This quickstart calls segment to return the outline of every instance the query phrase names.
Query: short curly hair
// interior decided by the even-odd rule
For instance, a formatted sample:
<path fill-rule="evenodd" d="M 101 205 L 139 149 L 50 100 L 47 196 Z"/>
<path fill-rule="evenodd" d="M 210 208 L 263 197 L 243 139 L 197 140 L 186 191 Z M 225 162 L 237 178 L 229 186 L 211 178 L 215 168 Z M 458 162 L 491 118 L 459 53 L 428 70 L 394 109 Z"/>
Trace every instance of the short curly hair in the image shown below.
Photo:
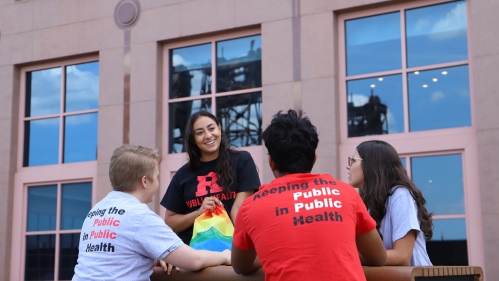
<path fill-rule="evenodd" d="M 286 113 L 278 112 L 273 118 L 270 124 L 261 135 L 270 156 L 276 165 L 277 170 L 281 173 L 306 173 L 311 172 L 314 164 L 315 156 L 315 152 L 319 142 L 317 130 L 308 117 L 303 116 L 303 112 L 290 109 Z"/>

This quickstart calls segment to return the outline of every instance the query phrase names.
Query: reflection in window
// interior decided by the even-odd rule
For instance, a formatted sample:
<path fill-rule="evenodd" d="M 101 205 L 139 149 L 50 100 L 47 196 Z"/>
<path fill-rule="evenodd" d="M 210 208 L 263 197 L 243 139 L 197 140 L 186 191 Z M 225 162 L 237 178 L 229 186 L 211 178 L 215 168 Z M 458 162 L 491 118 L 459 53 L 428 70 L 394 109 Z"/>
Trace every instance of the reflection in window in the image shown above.
<path fill-rule="evenodd" d="M 466 226 L 465 219 L 439 219 L 433 221 L 434 226 L 432 239 L 428 241 L 426 246 L 428 254 L 433 265 L 450 266 L 468 266 L 468 260 L 467 245 Z"/>
<path fill-rule="evenodd" d="M 97 153 L 97 135 L 98 127 L 97 129 L 98 113 L 91 113 L 89 114 L 82 114 L 69 116 L 65 117 L 64 144 L 64 158 L 63 162 L 66 163 L 97 160 L 96 151 Z"/>
<path fill-rule="evenodd" d="M 77 262 L 80 231 L 86 216 L 91 208 L 92 188 L 92 182 L 80 182 L 28 187 L 28 205 L 25 262 L 25 280 L 70 280 L 74 274 L 74 268 Z M 59 254 L 59 271 L 55 273 L 55 256 L 56 250 Z M 42 235 L 37 235 L 36 231 L 50 232 Z M 64 234 L 56 234 L 61 230 L 65 230 Z"/>
<path fill-rule="evenodd" d="M 374 78 L 351 80 L 347 82 L 347 89 L 348 95 L 347 99 L 348 121 L 348 137 L 397 133 L 404 132 L 403 110 L 402 79 L 400 74 L 391 76 L 382 76 Z"/>
<path fill-rule="evenodd" d="M 437 215 L 446 214 L 464 214 L 464 185 L 462 167 L 462 154 L 451 154 L 449 155 L 441 155 L 418 157 L 411 158 L 412 180 L 422 192 L 427 202 L 426 206 L 427 210 Z"/>
<path fill-rule="evenodd" d="M 66 81 L 65 112 L 71 112 L 80 110 L 97 109 L 98 105 L 99 81 L 99 62 L 91 62 L 89 63 L 79 64 L 68 66 L 66 68 Z"/>
<path fill-rule="evenodd" d="M 468 70 L 468 65 L 422 71 L 416 71 L 408 74 L 410 126 L 410 131 L 416 131 L 471 126 L 470 92 Z"/>
<path fill-rule="evenodd" d="M 185 152 L 184 141 L 185 131 L 188 119 L 192 114 L 201 110 L 211 112 L 211 99 L 202 99 L 198 100 L 195 100 L 183 102 L 170 103 L 169 108 L 169 123 L 170 121 L 169 129 L 169 153 L 176 153 Z"/>
<path fill-rule="evenodd" d="M 212 55 L 211 44 L 200 45 L 171 50 L 171 63 L 172 61 L 170 81 L 171 85 L 170 98 L 178 98 L 203 95 L 211 93 L 211 86 L 212 80 L 211 59 Z"/>
<path fill-rule="evenodd" d="M 54 280 L 55 256 L 55 235 L 32 235 L 26 236 L 25 269 L 25 280 Z"/>
<path fill-rule="evenodd" d="M 400 12 L 386 14 L 345 21 L 346 45 L 346 54 L 347 76 L 383 71 L 401 69 L 401 43 L 400 20 Z"/>
<path fill-rule="evenodd" d="M 254 36 L 223 41 L 217 43 L 217 92 L 223 92 L 261 87 L 261 35 Z"/>
<path fill-rule="evenodd" d="M 25 113 L 25 117 L 33 117 L 51 114 L 56 114 L 60 112 L 60 105 L 61 99 L 60 95 L 61 89 L 61 69 L 60 67 L 54 68 L 29 72 L 26 73 L 26 90 Z"/>
<path fill-rule="evenodd" d="M 56 230 L 56 224 L 57 188 L 56 185 L 48 185 L 44 186 L 34 186 L 28 188 L 28 208 L 27 231 L 33 231 Z"/>
<path fill-rule="evenodd" d="M 25 144 L 24 151 L 23 166 L 34 166 L 54 164 L 58 164 L 59 146 L 59 124 L 60 126 L 59 118 L 49 118 L 47 119 L 42 119 L 25 122 L 24 143 Z"/>
<path fill-rule="evenodd" d="M 50 69 L 26 72 L 26 94 L 25 107 L 24 134 L 23 167 L 97 160 L 97 138 L 99 71 L 99 62 L 90 62 L 59 67 Z M 61 84 L 66 85 L 62 90 Z M 64 105 L 61 109 L 61 100 Z M 66 70 L 61 73 L 61 69 Z"/>
<path fill-rule="evenodd" d="M 60 237 L 59 265 L 59 280 L 71 280 L 74 275 L 74 268 L 76 265 L 79 251 L 78 250 L 79 245 L 80 233 L 72 233 L 70 234 L 61 234 Z"/>
<path fill-rule="evenodd" d="M 82 226 L 85 218 L 92 206 L 91 203 L 92 183 L 88 182 L 83 182 L 81 183 L 74 183 L 62 184 L 62 195 L 61 209 L 60 228 L 64 230 L 71 229 L 80 229 Z"/>
<path fill-rule="evenodd" d="M 220 120 L 222 127 L 232 146 L 239 147 L 255 145 L 261 145 L 262 119 L 262 101 L 261 92 L 256 93 L 228 96 L 217 98 L 217 118 Z"/>
<path fill-rule="evenodd" d="M 413 67 L 434 64 L 450 62 L 468 59 L 467 36 L 467 22 L 466 1 L 456 1 L 448 3 L 426 7 L 408 10 L 406 12 L 407 55 L 408 67 Z"/>
<path fill-rule="evenodd" d="M 203 110 L 207 111 L 218 117 L 224 130 L 233 146 L 245 146 L 260 145 L 261 119 L 261 35 L 252 35 L 250 36 L 179 48 L 170 50 L 169 128 L 168 143 L 170 153 L 178 153 L 185 152 L 184 137 L 188 118 L 194 113 Z M 225 96 L 217 95 L 224 92 Z M 212 65 L 213 60 L 216 65 Z M 213 74 L 211 69 L 215 69 Z"/>

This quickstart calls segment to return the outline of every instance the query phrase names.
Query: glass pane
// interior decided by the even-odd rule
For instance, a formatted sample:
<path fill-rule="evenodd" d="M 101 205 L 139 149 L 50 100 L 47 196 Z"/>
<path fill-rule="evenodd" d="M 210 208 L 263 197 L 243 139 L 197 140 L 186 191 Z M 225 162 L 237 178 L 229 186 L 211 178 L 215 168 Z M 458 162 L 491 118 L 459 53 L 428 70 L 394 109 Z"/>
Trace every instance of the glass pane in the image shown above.
<path fill-rule="evenodd" d="M 462 154 L 451 154 L 449 155 L 415 157 L 411 158 L 412 177 L 413 181 L 422 192 L 427 202 L 426 207 L 429 212 L 433 212 L 435 215 L 446 214 L 464 214 L 464 188 L 462 166 Z"/>
<path fill-rule="evenodd" d="M 432 261 L 433 265 L 457 266 L 459 265 L 464 266 L 468 265 L 467 245 L 466 226 L 465 219 L 441 219 L 437 220 L 433 220 L 434 227 L 433 232 L 433 236 L 431 240 L 427 242 L 427 251 L 431 261 Z"/>
<path fill-rule="evenodd" d="M 211 99 L 202 99 L 198 100 L 188 101 L 184 102 L 172 103 L 169 106 L 169 119 L 170 123 L 169 128 L 169 153 L 178 153 L 185 152 L 184 143 L 184 136 L 188 118 L 194 113 L 203 110 L 211 112 Z"/>
<path fill-rule="evenodd" d="M 59 280 L 72 280 L 74 273 L 74 268 L 76 265 L 79 251 L 78 250 L 79 245 L 80 233 L 74 233 L 70 234 L 60 234 L 60 245 L 59 268 Z"/>
<path fill-rule="evenodd" d="M 65 117 L 64 146 L 64 163 L 96 160 L 97 156 L 97 149 L 98 113 L 91 113 L 89 114 L 84 114 Z"/>
<path fill-rule="evenodd" d="M 471 126 L 470 93 L 468 70 L 468 66 L 459 66 L 418 72 L 408 73 L 410 131 L 417 131 Z"/>
<path fill-rule="evenodd" d="M 92 62 L 88 63 L 66 66 L 66 96 L 65 111 L 69 112 L 81 110 L 96 109 L 98 106 L 99 82 L 99 62 Z"/>
<path fill-rule="evenodd" d="M 54 280 L 55 254 L 55 235 L 33 235 L 31 236 L 26 236 L 25 276 L 25 280 Z"/>
<path fill-rule="evenodd" d="M 221 97 L 216 99 L 217 118 L 220 120 L 222 127 L 232 146 L 237 147 L 261 145 L 262 121 L 262 99 L 261 92 L 246 94 Z"/>
<path fill-rule="evenodd" d="M 26 98 L 26 111 L 25 116 L 30 117 L 60 113 L 61 83 L 61 68 L 60 67 L 30 72 L 27 73 Z"/>
<path fill-rule="evenodd" d="M 345 21 L 346 45 L 346 71 L 348 76 L 383 71 L 392 70 L 401 68 L 401 43 L 400 16 L 399 12 L 386 14 Z"/>
<path fill-rule="evenodd" d="M 347 88 L 348 132 L 349 137 L 386 134 L 399 133 L 404 131 L 402 76 L 400 75 L 387 76 L 347 81 Z"/>
<path fill-rule="evenodd" d="M 223 92 L 261 87 L 262 83 L 261 64 L 261 35 L 253 36 L 223 41 L 217 43 L 217 92 Z"/>
<path fill-rule="evenodd" d="M 172 63 L 170 76 L 171 82 L 170 98 L 179 98 L 193 96 L 197 96 L 211 93 L 212 73 L 211 74 L 212 60 L 212 48 L 210 44 L 200 45 L 171 50 L 171 62 Z"/>
<path fill-rule="evenodd" d="M 54 164 L 58 164 L 59 136 L 59 118 L 50 118 L 48 119 L 34 120 L 25 122 L 24 158 L 23 163 L 24 166 L 33 166 Z"/>
<path fill-rule="evenodd" d="M 91 200 L 92 190 L 92 182 L 84 182 L 82 183 L 78 183 L 62 184 L 62 190 L 61 217 L 60 226 L 61 230 L 72 229 L 81 229 L 84 220 L 86 216 L 91 208 L 92 204 Z"/>
<path fill-rule="evenodd" d="M 32 186 L 28 188 L 28 208 L 27 227 L 27 231 L 35 231 L 56 230 L 56 216 L 57 194 L 57 185 L 47 185 L 45 186 Z"/>
<path fill-rule="evenodd" d="M 400 158 L 402 164 L 405 170 L 406 169 L 407 170 L 406 162 L 406 158 Z"/>
<path fill-rule="evenodd" d="M 408 67 L 411 67 L 464 60 L 467 60 L 468 56 L 467 37 L 467 26 L 466 1 L 457 1 L 449 3 L 414 9 L 406 11 L 407 56 L 408 63 Z"/>

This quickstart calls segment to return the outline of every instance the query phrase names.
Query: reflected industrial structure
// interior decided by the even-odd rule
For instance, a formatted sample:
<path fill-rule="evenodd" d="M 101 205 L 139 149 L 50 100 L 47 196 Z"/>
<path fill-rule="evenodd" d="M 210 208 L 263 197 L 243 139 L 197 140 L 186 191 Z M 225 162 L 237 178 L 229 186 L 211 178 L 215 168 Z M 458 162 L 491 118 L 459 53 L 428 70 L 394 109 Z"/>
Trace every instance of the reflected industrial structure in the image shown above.
<path fill-rule="evenodd" d="M 373 89 L 371 89 L 371 94 L 366 104 L 359 106 L 355 106 L 350 96 L 347 106 L 348 114 L 348 136 L 350 137 L 372 135 L 388 134 L 387 108 L 386 104 L 381 103 L 379 96 L 373 94 Z"/>
<path fill-rule="evenodd" d="M 216 97 L 216 114 L 232 146 L 248 146 L 261 144 L 262 118 L 262 99 L 261 92 Z M 216 93 L 220 93 L 261 87 L 261 48 L 255 49 L 255 40 L 251 40 L 249 50 L 246 55 L 231 59 L 225 59 L 223 46 L 220 51 L 216 64 Z M 211 94 L 212 82 L 212 66 L 210 62 L 191 68 L 182 65 L 172 66 L 170 98 L 179 98 Z M 193 113 L 200 110 L 212 111 L 212 97 L 203 99 L 172 103 L 170 105 L 170 117 L 169 152 L 174 153 L 185 152 L 184 141 L 184 135 L 188 117 Z M 193 88 L 193 82 L 198 83 L 194 88 L 200 88 L 199 93 L 191 93 Z M 194 79 L 197 74 L 202 79 Z"/>

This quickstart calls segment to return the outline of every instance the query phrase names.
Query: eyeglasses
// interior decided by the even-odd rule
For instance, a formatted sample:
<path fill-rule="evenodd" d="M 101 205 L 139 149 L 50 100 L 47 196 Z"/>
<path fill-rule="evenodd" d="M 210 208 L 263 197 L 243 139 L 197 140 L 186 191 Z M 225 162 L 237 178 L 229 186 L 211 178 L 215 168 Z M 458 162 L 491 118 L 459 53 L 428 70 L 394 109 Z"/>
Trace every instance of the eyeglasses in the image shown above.
<path fill-rule="evenodd" d="M 355 164 L 355 160 L 359 160 L 361 161 L 364 159 L 358 158 L 354 158 L 356 157 L 349 156 L 348 159 L 348 166 L 352 166 L 353 164 L 354 162 Z"/>

